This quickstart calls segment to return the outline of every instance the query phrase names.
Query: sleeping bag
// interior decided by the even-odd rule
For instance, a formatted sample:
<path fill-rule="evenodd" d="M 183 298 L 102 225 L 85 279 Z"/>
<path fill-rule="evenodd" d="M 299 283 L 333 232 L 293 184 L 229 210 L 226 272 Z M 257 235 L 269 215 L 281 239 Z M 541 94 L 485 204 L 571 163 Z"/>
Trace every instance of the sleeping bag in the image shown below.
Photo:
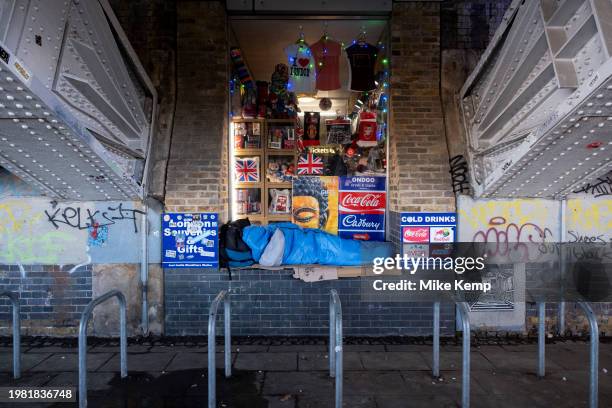
<path fill-rule="evenodd" d="M 243 231 L 243 240 L 251 249 L 253 259 L 263 265 L 268 266 L 306 264 L 315 264 L 345 266 L 355 266 L 371 264 L 374 258 L 393 256 L 392 244 L 387 242 L 361 241 L 341 238 L 318 229 L 303 228 L 291 223 L 278 223 L 265 226 L 248 226 Z"/>

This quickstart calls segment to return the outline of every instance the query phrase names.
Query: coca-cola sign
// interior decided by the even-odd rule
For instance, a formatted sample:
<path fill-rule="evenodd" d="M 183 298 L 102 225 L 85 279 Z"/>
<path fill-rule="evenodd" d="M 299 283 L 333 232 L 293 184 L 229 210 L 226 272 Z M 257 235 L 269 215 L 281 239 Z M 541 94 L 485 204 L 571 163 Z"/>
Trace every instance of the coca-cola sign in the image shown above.
<path fill-rule="evenodd" d="M 386 202 L 386 192 L 341 192 L 340 197 L 340 211 L 346 213 L 384 213 Z"/>
<path fill-rule="evenodd" d="M 403 242 L 408 243 L 428 243 L 430 239 L 430 231 L 429 227 L 404 227 L 402 232 L 403 238 Z"/>

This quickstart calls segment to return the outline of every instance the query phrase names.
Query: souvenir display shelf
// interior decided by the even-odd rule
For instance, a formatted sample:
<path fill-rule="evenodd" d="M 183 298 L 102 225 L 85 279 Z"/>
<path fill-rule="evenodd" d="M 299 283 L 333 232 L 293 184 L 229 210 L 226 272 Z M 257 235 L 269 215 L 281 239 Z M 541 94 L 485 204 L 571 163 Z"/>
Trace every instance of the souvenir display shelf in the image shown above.
<path fill-rule="evenodd" d="M 238 148 L 235 144 L 233 151 L 235 158 L 257 157 L 259 161 L 259 181 L 240 182 L 236 181 L 235 169 L 232 169 L 232 176 L 233 184 L 236 213 L 239 218 L 247 217 L 254 223 L 265 225 L 269 222 L 291 221 L 291 210 L 286 213 L 275 213 L 270 211 L 271 199 L 271 191 L 276 190 L 288 190 L 290 196 L 292 185 L 290 180 L 282 181 L 277 179 L 270 180 L 268 174 L 269 169 L 280 161 L 296 166 L 297 148 L 282 148 L 271 148 L 269 142 L 269 130 L 273 127 L 281 127 L 295 129 L 296 119 L 244 119 L 238 118 L 232 120 L 233 128 L 233 142 L 235 139 L 236 125 L 252 126 L 252 124 L 260 124 L 260 148 Z M 238 201 L 239 190 L 254 189 L 259 190 L 260 204 L 259 213 L 244 213 L 243 208 L 243 203 Z M 297 137 L 295 143 L 297 147 Z"/>

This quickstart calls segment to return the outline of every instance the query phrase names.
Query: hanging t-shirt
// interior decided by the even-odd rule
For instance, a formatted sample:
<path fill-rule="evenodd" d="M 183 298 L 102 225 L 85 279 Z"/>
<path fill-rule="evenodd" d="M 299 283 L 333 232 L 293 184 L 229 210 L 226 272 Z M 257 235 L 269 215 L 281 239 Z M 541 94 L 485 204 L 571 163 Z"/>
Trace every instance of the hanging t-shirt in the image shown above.
<path fill-rule="evenodd" d="M 351 70 L 351 80 L 350 89 L 354 91 L 370 91 L 376 88 L 375 82 L 375 69 L 376 57 L 378 50 L 375 46 L 365 43 L 356 43 L 345 49 L 346 50 Z"/>
<path fill-rule="evenodd" d="M 341 87 L 339 75 L 339 62 L 342 49 L 340 44 L 332 40 L 322 38 L 322 39 L 310 47 L 312 53 L 315 59 L 316 65 L 316 87 L 318 90 L 325 91 L 337 90 Z"/>
<path fill-rule="evenodd" d="M 312 94 L 315 92 L 316 76 L 314 67 L 315 63 L 310 49 L 307 45 L 303 44 L 292 44 L 288 46 L 284 50 L 287 56 L 289 64 L 289 80 L 288 91 L 294 92 L 298 95 L 303 94 Z"/>

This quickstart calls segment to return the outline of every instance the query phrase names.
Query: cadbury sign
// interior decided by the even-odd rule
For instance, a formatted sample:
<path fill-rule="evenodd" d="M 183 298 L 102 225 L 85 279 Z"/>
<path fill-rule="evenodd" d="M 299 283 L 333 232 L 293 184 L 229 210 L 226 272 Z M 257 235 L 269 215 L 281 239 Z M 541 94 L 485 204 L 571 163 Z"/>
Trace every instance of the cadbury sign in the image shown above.
<path fill-rule="evenodd" d="M 339 223 L 338 230 L 341 237 L 354 239 L 384 241 L 385 235 L 386 183 L 386 177 L 356 176 L 354 177 L 341 177 L 339 187 Z"/>

